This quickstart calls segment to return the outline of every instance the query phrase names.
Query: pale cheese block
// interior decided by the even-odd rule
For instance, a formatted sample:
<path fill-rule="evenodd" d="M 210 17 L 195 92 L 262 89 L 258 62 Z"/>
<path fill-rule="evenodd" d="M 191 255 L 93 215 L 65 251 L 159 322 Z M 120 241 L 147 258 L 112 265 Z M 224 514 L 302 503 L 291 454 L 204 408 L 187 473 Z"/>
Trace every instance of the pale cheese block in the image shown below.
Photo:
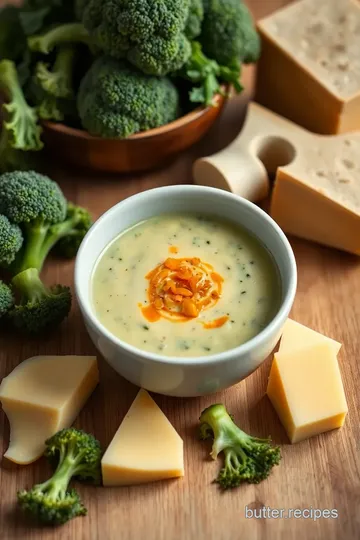
<path fill-rule="evenodd" d="M 183 447 L 183 441 L 164 414 L 146 391 L 141 388 L 102 459 L 102 474 L 104 486 L 119 486 L 139 484 L 184 476 Z"/>
<path fill-rule="evenodd" d="M 96 357 L 90 356 L 38 356 L 27 359 L 17 366 L 2 382 L 0 386 L 0 400 L 10 423 L 10 443 L 4 457 L 13 462 L 20 464 L 29 464 L 40 458 L 45 449 L 45 440 L 61 429 L 70 427 L 98 383 L 99 377 Z"/>
<path fill-rule="evenodd" d="M 327 134 L 343 133 L 360 129 L 360 3 L 356 0 L 300 0 L 285 7 L 258 22 L 257 27 L 262 40 L 262 54 L 257 67 L 257 78 L 255 100 L 267 107 L 316 133 Z"/>
<path fill-rule="evenodd" d="M 343 426 L 348 409 L 337 358 L 332 344 L 324 342 L 319 344 L 293 352 L 279 352 L 275 354 L 268 383 L 267 393 L 286 431 L 292 444 L 317 435 Z"/>
<path fill-rule="evenodd" d="M 294 353 L 313 346 L 323 343 L 328 343 L 332 348 L 336 356 L 337 355 L 342 345 L 338 342 L 303 325 L 289 318 L 284 325 L 282 337 L 280 342 L 279 353 Z"/>

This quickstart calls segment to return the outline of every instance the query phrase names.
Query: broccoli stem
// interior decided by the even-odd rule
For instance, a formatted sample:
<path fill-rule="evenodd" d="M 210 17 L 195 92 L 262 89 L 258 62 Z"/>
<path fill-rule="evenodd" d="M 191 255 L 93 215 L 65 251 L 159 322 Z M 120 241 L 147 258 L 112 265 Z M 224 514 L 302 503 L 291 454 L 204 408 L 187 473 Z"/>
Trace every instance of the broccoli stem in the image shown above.
<path fill-rule="evenodd" d="M 71 46 L 65 45 L 59 48 L 52 70 L 49 70 L 47 65 L 43 62 L 39 62 L 36 67 L 36 76 L 40 85 L 44 91 L 57 98 L 70 99 L 74 93 L 72 84 L 75 55 L 75 49 Z"/>
<path fill-rule="evenodd" d="M 42 35 L 36 35 L 28 38 L 28 45 L 30 49 L 35 52 L 39 52 L 46 55 L 50 53 L 56 46 L 67 43 L 81 43 L 91 46 L 91 39 L 85 27 L 80 23 L 68 23 L 57 27 Z"/>
<path fill-rule="evenodd" d="M 41 128 L 37 123 L 37 115 L 35 109 L 29 106 L 26 101 L 19 81 L 15 65 L 12 61 L 6 60 L 0 61 L 0 92 L 4 95 L 6 102 L 3 106 L 5 117 L 3 124 L 4 129 L 8 134 L 8 138 L 7 142 L 12 148 L 27 151 L 37 151 L 43 149 L 43 144 L 41 141 Z"/>
<path fill-rule="evenodd" d="M 28 302 L 36 302 L 41 300 L 49 294 L 48 290 L 41 280 L 39 274 L 38 270 L 35 268 L 28 268 L 27 270 L 23 271 L 18 274 L 12 279 L 12 283 L 16 289 L 20 293 L 21 299 L 20 304 L 24 305 Z"/>

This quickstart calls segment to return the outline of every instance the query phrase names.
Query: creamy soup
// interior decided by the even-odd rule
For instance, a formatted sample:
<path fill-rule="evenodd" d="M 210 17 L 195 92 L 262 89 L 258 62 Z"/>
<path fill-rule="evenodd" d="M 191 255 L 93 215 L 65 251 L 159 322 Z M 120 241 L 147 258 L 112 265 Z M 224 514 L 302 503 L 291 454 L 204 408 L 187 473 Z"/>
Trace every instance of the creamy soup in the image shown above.
<path fill-rule="evenodd" d="M 279 308 L 280 296 L 280 283 L 276 265 L 261 243 L 244 229 L 208 216 L 173 214 L 153 218 L 137 224 L 120 235 L 104 250 L 97 263 L 92 277 L 92 301 L 98 319 L 109 331 L 122 340 L 140 349 L 168 356 L 190 357 L 211 355 L 237 347 L 257 335 L 271 320 Z"/>

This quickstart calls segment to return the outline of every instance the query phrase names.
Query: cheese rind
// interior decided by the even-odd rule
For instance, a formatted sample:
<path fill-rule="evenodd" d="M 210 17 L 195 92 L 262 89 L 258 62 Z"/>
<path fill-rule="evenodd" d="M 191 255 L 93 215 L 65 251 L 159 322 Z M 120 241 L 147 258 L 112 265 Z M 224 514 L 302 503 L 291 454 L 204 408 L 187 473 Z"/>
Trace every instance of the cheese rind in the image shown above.
<path fill-rule="evenodd" d="M 337 358 L 332 344 L 324 342 L 319 344 L 293 352 L 279 352 L 275 354 L 268 382 L 267 393 L 287 433 L 292 444 L 327 431 L 343 426 L 348 409 Z"/>
<path fill-rule="evenodd" d="M 45 448 L 45 440 L 61 429 L 70 427 L 98 383 L 99 377 L 96 357 L 84 356 L 38 356 L 27 359 L 16 367 L 2 382 L 0 386 L 0 400 L 10 423 L 10 443 L 4 457 L 18 464 L 29 464 L 41 457 Z"/>
<path fill-rule="evenodd" d="M 122 422 L 102 459 L 102 474 L 104 486 L 120 486 L 146 483 L 171 478 L 184 476 L 183 449 L 183 441 L 164 414 L 146 391 L 141 389 Z"/>
<path fill-rule="evenodd" d="M 338 342 L 303 325 L 289 318 L 284 325 L 282 337 L 280 342 L 279 353 L 292 353 L 323 343 L 329 343 L 332 347 L 335 355 L 337 355 L 342 345 Z"/>
<path fill-rule="evenodd" d="M 258 102 L 314 132 L 325 134 L 343 133 L 360 129 L 360 58 L 358 53 L 360 45 L 360 6 L 358 2 L 350 0 L 301 0 L 279 10 L 258 22 L 257 26 L 262 39 L 262 54 L 258 64 L 256 98 Z"/>

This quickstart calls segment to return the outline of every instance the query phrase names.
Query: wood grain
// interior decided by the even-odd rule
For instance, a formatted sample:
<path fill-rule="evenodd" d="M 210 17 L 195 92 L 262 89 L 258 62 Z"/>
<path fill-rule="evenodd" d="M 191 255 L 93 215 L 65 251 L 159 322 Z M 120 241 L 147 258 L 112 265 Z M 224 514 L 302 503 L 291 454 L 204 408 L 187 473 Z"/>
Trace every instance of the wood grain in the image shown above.
<path fill-rule="evenodd" d="M 182 400 L 153 396 L 184 439 L 186 475 L 184 479 L 137 487 L 114 489 L 78 487 L 90 514 L 86 517 L 77 519 L 55 531 L 34 526 L 17 511 L 15 503 L 17 490 L 46 478 L 47 464 L 42 460 L 30 466 L 9 468 L 3 463 L 0 472 L 0 539 L 5 540 L 143 540 L 241 540 L 317 540 L 358 539 L 360 535 L 359 507 L 360 499 L 360 464 L 359 460 L 360 420 L 360 399 L 358 387 L 360 379 L 360 262 L 354 257 L 295 239 L 290 239 L 296 255 L 299 272 L 299 288 L 292 315 L 295 319 L 342 342 L 343 346 L 339 360 L 349 406 L 349 413 L 344 428 L 291 446 L 276 415 L 264 393 L 270 366 L 270 358 L 250 377 L 230 390 L 207 398 Z M 218 401 L 223 401 L 244 429 L 261 436 L 271 434 L 276 443 L 282 444 L 282 462 L 269 479 L 258 486 L 247 485 L 231 492 L 221 493 L 212 482 L 221 463 L 209 460 L 209 446 L 196 440 L 196 428 L 199 415 L 205 406 Z M 67 196 L 78 203 L 89 207 L 96 218 L 120 200 L 134 193 L 158 186 L 179 183 L 191 183 L 191 166 L 195 157 L 208 154 L 225 146 L 237 135 L 243 121 L 245 96 L 229 104 L 222 118 L 202 142 L 164 169 L 136 177 L 102 176 L 79 173 L 61 168 L 61 163 L 54 163 L 51 168 L 53 176 L 62 186 Z M 16 335 L 0 335 L 0 378 L 6 375 L 21 361 L 35 354 L 91 354 L 96 353 L 85 330 L 75 302 L 71 316 L 59 331 L 43 340 L 28 340 Z M 138 390 L 117 375 L 100 359 L 101 383 L 78 418 L 76 425 L 95 433 L 104 446 L 108 444 Z M 337 509 L 339 519 L 245 519 L 245 505 L 254 509 L 264 505 L 274 509 L 304 508 Z M 47 266 L 43 275 L 46 281 L 73 284 L 73 262 L 66 263 L 53 260 Z M 251 5 L 257 17 L 268 13 L 287 2 L 283 0 L 252 0 Z M 4 452 L 8 443 L 8 424 L 2 412 L 0 418 L 0 452 Z M 246 71 L 246 85 L 250 87 L 252 72 Z"/>

